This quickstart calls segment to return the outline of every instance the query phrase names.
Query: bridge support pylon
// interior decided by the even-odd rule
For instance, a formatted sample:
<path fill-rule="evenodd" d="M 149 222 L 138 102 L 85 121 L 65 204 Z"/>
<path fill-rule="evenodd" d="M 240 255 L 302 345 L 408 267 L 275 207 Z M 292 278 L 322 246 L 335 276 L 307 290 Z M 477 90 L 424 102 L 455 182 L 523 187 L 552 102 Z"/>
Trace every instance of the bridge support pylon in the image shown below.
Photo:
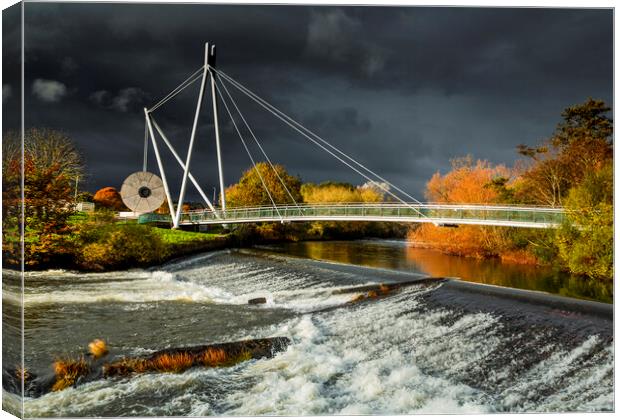
<path fill-rule="evenodd" d="M 144 109 L 145 117 L 145 138 L 143 170 L 146 171 L 148 139 L 150 137 L 156 157 L 160 173 L 164 186 L 171 216 L 173 229 L 178 229 L 180 225 L 188 180 L 196 186 L 211 210 L 217 215 L 217 212 L 198 184 L 190 171 L 191 162 L 197 131 L 199 117 L 207 84 L 210 83 L 214 124 L 220 193 L 220 203 L 222 212 L 226 210 L 225 186 L 222 158 L 218 113 L 217 91 L 215 65 L 215 45 L 207 42 L 204 51 L 204 63 L 202 67 L 195 75 L 194 81 L 201 77 L 200 89 L 197 103 L 186 157 L 184 161 L 180 158 L 160 128 L 153 119 L 151 113 L 192 83 L 183 83 L 150 109 Z M 155 127 L 177 160 L 183 171 L 183 175 L 177 204 L 175 209 L 154 134 L 153 126 Z"/>
<path fill-rule="evenodd" d="M 220 203 L 222 211 L 226 211 L 225 187 L 220 142 L 220 137 L 218 116 L 217 93 L 215 79 L 215 73 L 210 69 L 215 67 L 216 56 L 215 53 L 215 45 L 211 45 L 207 42 L 206 47 L 206 64 L 207 70 L 210 75 L 214 124 L 215 130 L 216 147 L 220 192 Z"/>

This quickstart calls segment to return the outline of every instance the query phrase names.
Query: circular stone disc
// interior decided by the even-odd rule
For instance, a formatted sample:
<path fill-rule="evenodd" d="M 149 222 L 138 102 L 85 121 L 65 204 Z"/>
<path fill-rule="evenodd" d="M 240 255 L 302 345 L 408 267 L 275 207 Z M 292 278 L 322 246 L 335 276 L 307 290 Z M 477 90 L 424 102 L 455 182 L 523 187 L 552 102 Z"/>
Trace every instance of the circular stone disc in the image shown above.
<path fill-rule="evenodd" d="M 152 212 L 158 208 L 164 203 L 165 197 L 165 193 L 162 180 L 156 175 L 152 173 L 140 171 L 132 174 L 126 178 L 122 185 L 120 193 L 122 200 L 126 206 L 135 212 L 140 213 Z"/>

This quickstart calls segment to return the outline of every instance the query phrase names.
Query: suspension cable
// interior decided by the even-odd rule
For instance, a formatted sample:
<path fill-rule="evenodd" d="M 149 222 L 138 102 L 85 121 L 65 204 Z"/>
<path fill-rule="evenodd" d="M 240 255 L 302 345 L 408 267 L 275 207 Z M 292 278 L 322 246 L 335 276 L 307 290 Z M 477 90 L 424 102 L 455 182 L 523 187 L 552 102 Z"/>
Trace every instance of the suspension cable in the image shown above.
<path fill-rule="evenodd" d="M 220 76 L 223 76 L 229 82 L 256 101 L 260 101 L 264 106 L 268 107 L 274 112 L 278 114 L 314 137 L 318 140 L 363 169 L 395 189 L 407 197 L 419 204 L 421 204 L 421 202 L 386 179 L 382 177 L 342 151 L 328 142 L 312 131 L 293 119 L 270 103 L 260 97 L 249 89 L 220 70 L 216 70 Z"/>
<path fill-rule="evenodd" d="M 230 93 L 225 85 L 219 79 L 219 75 L 215 79 L 217 87 L 221 86 L 232 103 L 238 114 L 241 118 L 252 137 L 278 179 L 295 206 L 299 207 L 299 205 L 288 188 L 263 148 L 250 126 L 245 118 L 241 112 L 236 102 Z"/>
<path fill-rule="evenodd" d="M 397 200 L 404 204 L 419 214 L 423 217 L 427 217 L 421 211 L 405 201 L 385 187 L 368 176 L 350 164 L 318 142 L 296 126 L 297 125 L 305 129 L 305 128 L 269 103 L 247 89 L 237 85 L 234 81 L 228 80 L 227 76 L 220 70 L 215 71 L 221 75 L 230 83 L 247 96 L 252 99 L 268 111 L 319 147 L 369 181 Z M 343 155 L 364 168 L 364 167 L 342 152 L 339 152 Z M 385 181 L 388 185 L 393 186 L 390 182 L 376 175 L 380 179 Z M 419 204 L 421 204 L 418 200 L 404 193 Z M 309 133 L 313 134 L 320 139 L 319 136 L 306 129 Z M 288 121 L 289 120 L 293 121 L 296 125 Z M 325 141 L 321 139 L 324 143 L 330 144 Z M 374 174 L 373 171 L 366 170 Z M 399 192 L 401 190 L 395 187 Z"/>
<path fill-rule="evenodd" d="M 204 65 L 186 79 L 172 91 L 162 99 L 156 104 L 147 111 L 152 112 L 173 98 L 186 88 L 199 79 L 200 73 L 204 68 Z"/>
<path fill-rule="evenodd" d="M 224 98 L 219 89 L 216 89 L 220 98 L 222 101 L 234 127 L 243 145 L 262 184 L 279 218 L 283 222 L 282 216 L 261 174 L 242 135 L 229 108 L 227 103 Z"/>

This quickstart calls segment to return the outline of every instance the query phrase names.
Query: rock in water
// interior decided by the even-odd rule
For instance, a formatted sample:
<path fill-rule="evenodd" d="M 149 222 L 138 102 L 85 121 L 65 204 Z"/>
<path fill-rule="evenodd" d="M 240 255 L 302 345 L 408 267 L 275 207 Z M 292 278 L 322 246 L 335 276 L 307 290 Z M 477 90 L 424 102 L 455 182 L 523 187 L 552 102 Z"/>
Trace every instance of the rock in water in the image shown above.
<path fill-rule="evenodd" d="M 229 366 L 252 359 L 271 358 L 278 352 L 285 350 L 290 343 L 290 339 L 286 337 L 269 337 L 271 338 L 253 339 L 235 342 L 210 344 L 190 347 L 171 348 L 148 354 L 142 357 L 110 357 L 109 353 L 96 358 L 89 355 L 83 355 L 76 359 L 69 359 L 57 361 L 52 372 L 38 376 L 25 370 L 3 370 L 3 386 L 5 390 L 16 393 L 21 393 L 21 373 L 25 381 L 25 392 L 27 397 L 37 397 L 43 394 L 107 377 L 119 377 L 152 372 L 171 372 L 178 373 L 193 367 L 211 368 Z"/>
<path fill-rule="evenodd" d="M 248 304 L 254 305 L 261 304 L 266 304 L 267 302 L 266 298 L 264 297 L 258 297 L 260 298 L 255 298 L 248 300 Z"/>

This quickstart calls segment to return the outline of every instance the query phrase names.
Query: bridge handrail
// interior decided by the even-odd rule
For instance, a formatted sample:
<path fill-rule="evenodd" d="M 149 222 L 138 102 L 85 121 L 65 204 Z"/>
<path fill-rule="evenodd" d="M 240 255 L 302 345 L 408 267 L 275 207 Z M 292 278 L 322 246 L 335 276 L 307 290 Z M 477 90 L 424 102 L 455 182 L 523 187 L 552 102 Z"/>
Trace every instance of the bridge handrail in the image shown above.
<path fill-rule="evenodd" d="M 180 218 L 183 223 L 224 223 L 272 221 L 297 220 L 367 220 L 410 221 L 440 223 L 458 223 L 458 221 L 480 224 L 490 223 L 491 225 L 504 222 L 520 224 L 549 225 L 559 226 L 565 219 L 565 209 L 544 207 L 504 205 L 499 206 L 489 205 L 426 203 L 416 203 L 413 210 L 409 204 L 391 203 L 306 203 L 298 205 L 287 205 L 278 206 L 277 210 L 272 206 L 234 207 L 224 211 L 196 210 L 182 213 Z M 139 218 L 140 223 L 171 221 L 169 215 L 145 214 Z"/>
<path fill-rule="evenodd" d="M 295 210 L 315 208 L 331 208 L 335 209 L 344 208 L 365 208 L 406 209 L 412 207 L 424 209 L 468 210 L 509 211 L 555 213 L 563 213 L 566 211 L 561 207 L 554 207 L 532 206 L 508 205 L 472 204 L 468 203 L 460 204 L 456 203 L 452 204 L 438 203 L 409 203 L 411 204 L 362 202 L 358 203 L 349 202 L 345 203 L 305 203 L 297 205 L 285 204 L 277 206 L 278 210 Z M 234 213 L 242 211 L 254 211 L 273 210 L 274 206 L 249 206 L 247 207 L 230 207 L 226 209 L 225 213 Z M 206 209 L 185 211 L 181 214 L 213 214 L 213 211 Z M 225 212 L 218 208 L 217 213 Z"/>

